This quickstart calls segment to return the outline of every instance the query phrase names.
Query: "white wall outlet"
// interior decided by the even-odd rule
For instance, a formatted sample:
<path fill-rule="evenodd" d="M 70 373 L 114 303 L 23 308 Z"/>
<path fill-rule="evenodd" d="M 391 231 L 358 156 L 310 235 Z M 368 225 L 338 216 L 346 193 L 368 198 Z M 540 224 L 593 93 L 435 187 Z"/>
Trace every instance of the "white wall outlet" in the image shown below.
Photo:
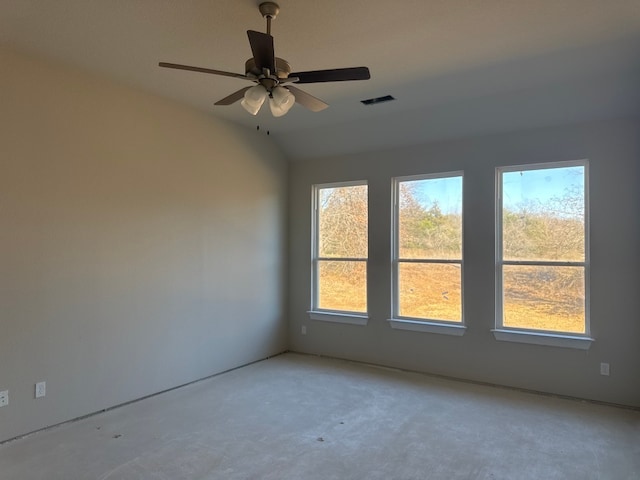
<path fill-rule="evenodd" d="M 600 366 L 600 374 L 605 376 L 609 376 L 610 374 L 610 367 L 609 363 L 601 363 Z"/>
<path fill-rule="evenodd" d="M 304 324 L 301 328 L 301 333 L 302 335 L 306 335 L 307 333 L 307 328 Z"/>
<path fill-rule="evenodd" d="M 45 396 L 46 394 L 46 382 L 39 382 L 35 384 L 35 398 L 40 398 Z"/>
<path fill-rule="evenodd" d="M 8 390 L 3 390 L 5 391 L 0 391 L 0 407 L 7 406 L 9 403 L 9 394 Z"/>

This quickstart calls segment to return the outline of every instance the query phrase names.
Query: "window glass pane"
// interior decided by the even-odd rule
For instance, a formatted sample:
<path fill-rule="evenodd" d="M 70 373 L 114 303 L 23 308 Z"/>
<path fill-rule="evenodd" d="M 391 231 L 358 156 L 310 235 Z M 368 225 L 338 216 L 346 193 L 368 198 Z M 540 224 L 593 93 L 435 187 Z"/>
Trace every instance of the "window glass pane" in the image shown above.
<path fill-rule="evenodd" d="M 319 239 L 318 252 L 320 257 L 338 257 L 367 258 L 367 236 L 368 208 L 367 195 L 367 185 L 358 185 L 332 188 L 323 188 L 319 190 L 318 206 L 319 224 Z"/>
<path fill-rule="evenodd" d="M 318 261 L 318 308 L 329 310 L 338 310 L 354 312 L 366 312 L 366 296 L 367 292 L 366 281 L 366 261 Z"/>
<path fill-rule="evenodd" d="M 508 260 L 532 260 L 585 261 L 585 231 L 584 166 L 573 166 L 569 167 L 503 172 L 503 209 L 502 213 L 503 231 L 503 259 Z"/>
<path fill-rule="evenodd" d="M 521 328 L 576 333 L 585 333 L 585 284 L 584 267 L 544 266 L 525 266 L 503 265 L 504 314 L 503 323 L 504 327 Z"/>
<path fill-rule="evenodd" d="M 461 286 L 461 264 L 407 263 L 400 262 L 398 266 L 399 294 L 399 316 L 406 317 L 462 322 Z"/>
<path fill-rule="evenodd" d="M 398 226 L 399 258 L 448 259 L 461 259 L 462 252 L 462 176 L 404 181 L 399 183 L 398 216 Z"/>

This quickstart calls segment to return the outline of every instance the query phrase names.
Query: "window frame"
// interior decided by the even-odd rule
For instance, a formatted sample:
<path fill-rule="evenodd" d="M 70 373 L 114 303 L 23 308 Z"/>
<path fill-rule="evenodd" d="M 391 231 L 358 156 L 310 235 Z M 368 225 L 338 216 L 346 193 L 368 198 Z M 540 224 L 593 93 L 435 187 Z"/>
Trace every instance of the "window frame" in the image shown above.
<path fill-rule="evenodd" d="M 464 232 L 465 228 L 464 215 L 464 187 L 465 181 L 463 170 L 393 177 L 391 192 L 392 193 L 391 232 L 391 316 L 388 320 L 392 328 L 397 329 L 458 336 L 462 335 L 466 332 L 464 300 Z M 461 253 L 459 259 L 438 259 L 434 258 L 400 259 L 399 236 L 400 219 L 399 214 L 399 200 L 400 186 L 401 182 L 437 179 L 453 178 L 460 177 L 462 183 L 461 198 L 462 209 L 461 214 Z M 401 316 L 400 313 L 399 267 L 401 263 L 436 264 L 447 264 L 460 265 L 461 321 Z"/>
<path fill-rule="evenodd" d="M 319 204 L 319 194 L 322 189 L 361 186 L 367 186 L 367 241 L 368 243 L 369 223 L 368 211 L 369 195 L 369 186 L 367 180 L 357 180 L 316 184 L 312 185 L 311 240 L 311 288 L 310 309 L 307 313 L 310 319 L 315 320 L 358 325 L 366 325 L 368 321 L 368 311 L 369 307 L 368 294 L 369 253 L 367 247 L 367 257 L 320 257 L 319 252 L 320 219 Z M 320 261 L 347 261 L 364 262 L 366 271 L 365 282 L 367 294 L 365 312 L 359 312 L 319 308 L 319 265 Z"/>
<path fill-rule="evenodd" d="M 563 347 L 587 350 L 594 340 L 591 336 L 590 321 L 590 257 L 589 164 L 587 159 L 580 160 L 560 161 L 496 167 L 495 172 L 495 327 L 492 331 L 497 340 L 531 344 Z M 503 174 L 512 172 L 572 167 L 584 167 L 584 181 L 583 185 L 584 203 L 584 261 L 523 260 L 504 260 L 503 255 L 504 235 L 503 228 Z M 503 269 L 504 265 L 523 265 L 557 267 L 580 267 L 584 268 L 585 324 L 585 333 L 567 332 L 529 328 L 504 326 L 504 308 Z"/>

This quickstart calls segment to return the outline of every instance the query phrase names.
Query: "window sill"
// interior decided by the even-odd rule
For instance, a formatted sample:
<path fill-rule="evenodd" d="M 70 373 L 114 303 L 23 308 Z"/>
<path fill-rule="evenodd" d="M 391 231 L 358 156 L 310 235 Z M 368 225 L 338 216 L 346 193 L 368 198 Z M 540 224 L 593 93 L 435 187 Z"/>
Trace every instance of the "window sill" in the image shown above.
<path fill-rule="evenodd" d="M 369 317 L 365 314 L 361 315 L 357 314 L 334 312 L 308 311 L 309 317 L 312 320 L 346 324 L 365 326 L 367 325 Z"/>
<path fill-rule="evenodd" d="M 495 340 L 547 346 L 551 346 L 584 350 L 588 350 L 595 339 L 588 337 L 546 333 L 536 332 L 497 329 L 492 330 Z"/>
<path fill-rule="evenodd" d="M 387 319 L 393 329 L 405 330 L 440 334 L 456 336 L 461 336 L 465 333 L 466 329 L 465 325 L 455 324 L 448 324 L 423 321 L 400 319 Z"/>

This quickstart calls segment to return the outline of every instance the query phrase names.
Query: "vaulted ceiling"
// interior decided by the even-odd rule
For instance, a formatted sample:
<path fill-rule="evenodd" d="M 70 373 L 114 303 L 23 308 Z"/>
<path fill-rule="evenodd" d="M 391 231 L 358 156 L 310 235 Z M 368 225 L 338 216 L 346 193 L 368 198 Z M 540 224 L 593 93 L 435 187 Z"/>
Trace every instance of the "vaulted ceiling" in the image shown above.
<path fill-rule="evenodd" d="M 368 65 L 372 78 L 367 81 L 303 85 L 306 91 L 330 104 L 330 108 L 316 114 L 296 105 L 285 117 L 273 118 L 266 107 L 254 118 L 238 105 L 213 107 L 214 102 L 246 85 L 244 80 L 159 68 L 159 60 L 243 73 L 245 60 L 251 56 L 246 29 L 265 31 L 265 23 L 258 10 L 258 0 L 1 0 L 0 5 L 0 45 L 70 64 L 184 103 L 240 125 L 269 132 L 290 159 L 296 160 L 509 130 L 620 116 L 639 115 L 640 101 L 640 0 L 400 0 L 393 2 L 378 0 L 279 0 L 280 12 L 272 27 L 277 56 L 286 59 L 298 71 Z M 365 107 L 360 100 L 390 94 L 396 101 Z"/>

